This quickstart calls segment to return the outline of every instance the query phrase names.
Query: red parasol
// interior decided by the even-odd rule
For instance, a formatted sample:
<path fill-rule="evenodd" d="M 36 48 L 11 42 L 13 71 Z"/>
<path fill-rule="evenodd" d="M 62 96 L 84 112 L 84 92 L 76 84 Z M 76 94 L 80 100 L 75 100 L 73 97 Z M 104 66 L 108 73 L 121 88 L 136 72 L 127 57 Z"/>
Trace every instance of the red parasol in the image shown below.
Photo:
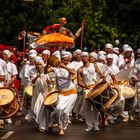
<path fill-rule="evenodd" d="M 10 46 L 7 46 L 3 44 L 0 44 L 0 51 L 6 50 L 10 50 L 11 49 Z"/>

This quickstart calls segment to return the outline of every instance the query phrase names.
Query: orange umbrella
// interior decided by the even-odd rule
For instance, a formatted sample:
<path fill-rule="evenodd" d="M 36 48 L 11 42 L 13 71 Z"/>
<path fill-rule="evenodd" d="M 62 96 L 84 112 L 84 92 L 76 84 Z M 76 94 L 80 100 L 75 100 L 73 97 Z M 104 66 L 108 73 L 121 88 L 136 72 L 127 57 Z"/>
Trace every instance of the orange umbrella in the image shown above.
<path fill-rule="evenodd" d="M 67 46 L 72 47 L 74 44 L 74 39 L 59 33 L 50 33 L 52 34 L 43 35 L 36 40 L 36 42 L 35 42 L 37 46 L 39 45 L 40 47 L 40 45 L 55 46 L 63 46 L 63 47 Z"/>

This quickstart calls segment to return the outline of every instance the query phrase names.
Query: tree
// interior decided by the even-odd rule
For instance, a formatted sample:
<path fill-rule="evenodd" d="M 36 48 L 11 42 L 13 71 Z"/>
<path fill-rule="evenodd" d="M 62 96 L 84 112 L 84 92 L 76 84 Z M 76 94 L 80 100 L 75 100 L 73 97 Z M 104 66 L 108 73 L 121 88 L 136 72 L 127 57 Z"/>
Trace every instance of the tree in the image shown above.
<path fill-rule="evenodd" d="M 140 4 L 140 0 L 128 0 L 127 2 L 124 0 L 79 0 L 81 1 L 73 0 L 35 0 L 32 2 L 26 2 L 23 0 L 10 0 L 6 1 L 0 1 L 1 6 L 0 13 L 0 43 L 6 43 L 7 45 L 16 44 L 17 42 L 16 37 L 18 36 L 19 32 L 23 30 L 28 31 L 34 31 L 42 33 L 45 26 L 55 24 L 53 23 L 58 23 L 58 19 L 61 17 L 66 17 L 68 21 L 66 27 L 70 29 L 74 34 L 80 26 L 85 16 L 86 18 L 86 25 L 84 31 L 84 35 L 83 44 L 89 47 L 89 50 L 95 48 L 99 45 L 103 48 L 107 42 L 114 43 L 116 39 L 120 39 L 122 44 L 127 42 L 128 43 L 136 48 L 140 45 L 139 39 L 140 37 L 140 27 L 139 29 L 140 23 L 139 18 L 140 10 L 139 8 Z M 80 37 L 76 42 L 76 46 L 79 47 L 80 43 Z"/>

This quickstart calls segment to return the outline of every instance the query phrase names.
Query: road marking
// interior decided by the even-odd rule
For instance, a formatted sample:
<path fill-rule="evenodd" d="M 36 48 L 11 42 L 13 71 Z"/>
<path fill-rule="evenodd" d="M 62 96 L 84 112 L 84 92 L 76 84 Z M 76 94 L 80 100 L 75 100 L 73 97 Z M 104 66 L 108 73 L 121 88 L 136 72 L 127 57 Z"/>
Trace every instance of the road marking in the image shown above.
<path fill-rule="evenodd" d="M 1 139 L 7 139 L 16 131 L 8 131 L 5 135 L 0 138 Z"/>
<path fill-rule="evenodd" d="M 15 123 L 16 126 L 19 126 L 21 124 L 21 120 L 17 120 Z"/>

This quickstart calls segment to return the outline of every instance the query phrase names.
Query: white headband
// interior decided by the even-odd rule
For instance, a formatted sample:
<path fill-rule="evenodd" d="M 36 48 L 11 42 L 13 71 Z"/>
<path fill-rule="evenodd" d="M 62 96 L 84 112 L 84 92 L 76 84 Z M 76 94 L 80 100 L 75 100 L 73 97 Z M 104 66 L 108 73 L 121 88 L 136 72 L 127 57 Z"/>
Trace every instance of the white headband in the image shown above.
<path fill-rule="evenodd" d="M 74 56 L 79 53 L 81 53 L 83 52 L 79 49 L 78 49 L 73 52 L 73 56 Z"/>
<path fill-rule="evenodd" d="M 36 63 L 41 63 L 44 67 L 44 63 L 43 59 L 38 57 L 36 60 Z"/>
<path fill-rule="evenodd" d="M 105 55 L 107 53 L 104 51 L 100 51 L 99 50 L 98 55 Z"/>
<path fill-rule="evenodd" d="M 88 52 L 82 52 L 81 56 L 85 56 L 89 57 L 89 56 Z"/>
<path fill-rule="evenodd" d="M 35 50 L 30 50 L 29 52 L 29 56 L 31 54 L 37 54 L 37 51 Z"/>
<path fill-rule="evenodd" d="M 98 55 L 98 54 L 94 52 L 92 52 L 91 51 L 90 56 L 93 56 L 97 61 Z"/>
<path fill-rule="evenodd" d="M 29 57 L 33 57 L 31 58 L 36 59 L 37 55 L 34 53 L 32 54 L 30 54 Z"/>
<path fill-rule="evenodd" d="M 105 48 L 108 48 L 113 49 L 113 45 L 111 43 L 107 43 L 105 46 Z"/>
<path fill-rule="evenodd" d="M 49 50 L 45 50 L 41 53 L 44 54 L 50 55 L 50 51 Z"/>
<path fill-rule="evenodd" d="M 137 48 L 137 53 L 140 53 L 140 47 L 138 50 Z"/>
<path fill-rule="evenodd" d="M 11 55 L 11 52 L 8 50 L 4 50 L 3 53 L 5 53 L 10 59 Z"/>
<path fill-rule="evenodd" d="M 106 57 L 106 59 L 110 59 L 109 58 L 113 59 L 113 55 L 111 54 L 107 54 Z"/>
<path fill-rule="evenodd" d="M 124 52 L 123 50 L 124 53 L 128 51 L 133 51 L 131 47 L 128 47 L 124 48 Z"/>

